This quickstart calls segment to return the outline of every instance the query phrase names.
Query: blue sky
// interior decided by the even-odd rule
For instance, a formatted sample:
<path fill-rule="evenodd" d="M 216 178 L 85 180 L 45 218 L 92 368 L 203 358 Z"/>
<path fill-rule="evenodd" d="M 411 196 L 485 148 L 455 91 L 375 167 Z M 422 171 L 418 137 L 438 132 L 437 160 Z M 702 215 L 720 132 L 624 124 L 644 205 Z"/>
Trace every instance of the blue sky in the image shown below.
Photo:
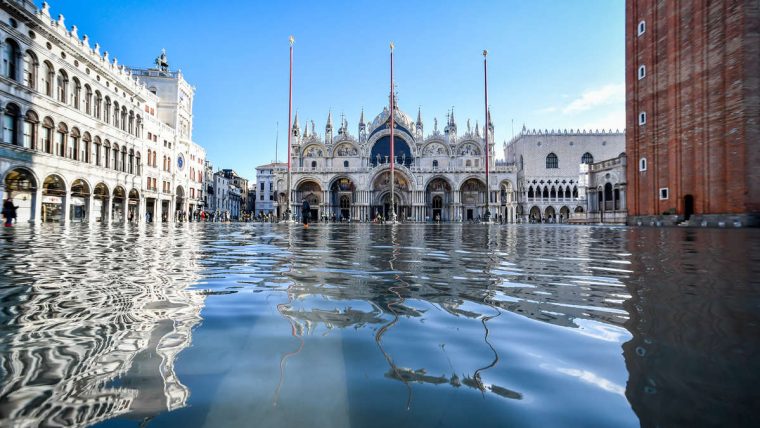
<path fill-rule="evenodd" d="M 529 128 L 623 128 L 625 119 L 624 92 L 624 0 L 443 1 L 228 1 L 216 3 L 197 0 L 135 1 L 51 0 L 51 15 L 65 14 L 67 26 L 77 25 L 80 36 L 86 34 L 121 63 L 136 67 L 150 67 L 162 48 L 166 48 L 171 69 L 181 69 L 187 80 L 197 88 L 194 109 L 194 140 L 206 148 L 208 157 L 217 168 L 231 168 L 253 180 L 256 166 L 274 160 L 276 135 L 279 127 L 279 160 L 284 159 L 287 141 L 288 35 L 296 36 L 293 107 L 298 110 L 302 128 L 306 119 L 314 119 L 318 133 L 323 134 L 328 110 L 332 110 L 335 123 L 344 113 L 354 135 L 362 106 L 370 122 L 388 102 L 389 82 L 388 42 L 395 42 L 395 70 L 399 107 L 413 117 L 421 106 L 426 133 L 432 131 L 434 116 L 441 125 L 452 106 L 461 131 L 468 117 L 482 124 L 484 115 L 482 49 L 489 49 L 489 96 L 497 142 L 507 140 L 525 124 Z"/>

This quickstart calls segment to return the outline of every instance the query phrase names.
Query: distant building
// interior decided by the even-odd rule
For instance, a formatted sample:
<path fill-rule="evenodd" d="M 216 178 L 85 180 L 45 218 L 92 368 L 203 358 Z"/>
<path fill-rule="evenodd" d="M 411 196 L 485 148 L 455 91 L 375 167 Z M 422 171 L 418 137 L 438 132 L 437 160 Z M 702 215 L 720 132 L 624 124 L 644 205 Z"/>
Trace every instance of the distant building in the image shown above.
<path fill-rule="evenodd" d="M 517 189 L 504 189 L 502 198 L 509 202 L 510 193 L 515 192 L 517 217 L 522 221 L 565 222 L 569 221 L 590 222 L 600 218 L 610 222 L 625 222 L 625 198 L 626 186 L 624 169 L 619 173 L 598 177 L 594 176 L 594 181 L 588 180 L 588 165 L 593 166 L 625 155 L 625 133 L 609 130 L 528 130 L 523 127 L 522 131 L 504 146 L 506 163 L 515 165 L 517 173 Z M 597 212 L 599 210 L 608 211 L 608 216 L 586 216 L 589 211 Z M 581 172 L 586 167 L 586 182 L 580 183 Z M 602 191 L 602 204 L 592 203 L 599 195 Z M 610 192 L 604 200 L 606 189 Z"/>
<path fill-rule="evenodd" d="M 626 89 L 628 176 L 629 187 L 628 202 L 631 223 L 679 222 L 687 220 L 692 224 L 706 225 L 726 221 L 737 225 L 760 224 L 760 71 L 760 12 L 757 0 L 675 1 L 643 0 L 626 0 Z"/>
<path fill-rule="evenodd" d="M 266 214 L 278 214 L 275 208 L 276 191 L 275 186 L 275 178 L 277 173 L 287 172 L 287 163 L 270 163 L 256 167 L 256 181 L 257 185 L 255 191 L 256 202 L 255 213 L 257 215 L 261 213 Z M 279 190 L 284 192 L 284 189 Z"/>
<path fill-rule="evenodd" d="M 231 185 L 236 187 L 239 191 L 240 200 L 239 205 L 240 215 L 253 211 L 248 207 L 252 205 L 249 200 L 254 195 L 250 195 L 248 180 L 240 176 L 232 169 L 223 169 L 222 172 L 229 181 Z"/>

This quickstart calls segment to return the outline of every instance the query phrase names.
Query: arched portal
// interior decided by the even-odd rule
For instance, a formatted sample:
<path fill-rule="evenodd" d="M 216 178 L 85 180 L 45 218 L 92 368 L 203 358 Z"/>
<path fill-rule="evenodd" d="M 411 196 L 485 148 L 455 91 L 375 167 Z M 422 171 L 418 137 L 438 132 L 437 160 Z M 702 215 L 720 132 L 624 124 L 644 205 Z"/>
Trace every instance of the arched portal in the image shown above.
<path fill-rule="evenodd" d="M 131 189 L 128 195 L 128 211 L 127 218 L 129 222 L 138 222 L 140 217 L 139 208 L 139 192 L 135 189 Z"/>
<path fill-rule="evenodd" d="M 542 216 L 540 208 L 538 206 L 534 206 L 530 209 L 529 216 L 529 221 L 532 223 L 540 223 L 542 220 Z"/>
<path fill-rule="evenodd" d="M 373 195 L 370 218 L 375 219 L 378 215 L 382 215 L 384 220 L 391 219 L 393 211 L 391 197 L 390 171 L 384 171 L 375 177 L 372 186 Z M 402 220 L 409 218 L 412 214 L 409 194 L 410 188 L 410 184 L 408 178 L 397 170 L 394 175 L 394 182 L 393 191 L 397 219 Z"/>
<path fill-rule="evenodd" d="M 512 182 L 508 180 L 503 180 L 500 184 L 501 215 L 503 216 L 500 220 L 503 222 L 509 223 L 514 222 L 515 212 L 514 214 L 515 191 Z M 531 192 L 532 194 L 532 187 Z"/>
<path fill-rule="evenodd" d="M 71 222 L 86 222 L 91 208 L 89 205 L 91 190 L 87 182 L 81 179 L 77 179 L 72 183 L 71 188 L 69 208 L 69 217 Z"/>
<path fill-rule="evenodd" d="M 570 217 L 570 209 L 566 206 L 564 206 L 560 208 L 560 216 L 559 221 L 563 223 L 568 221 Z"/>
<path fill-rule="evenodd" d="M 126 196 L 126 192 L 124 188 L 118 185 L 113 191 L 112 202 L 112 218 L 114 223 L 122 223 L 126 220 L 125 215 Z"/>
<path fill-rule="evenodd" d="M 299 206 L 297 210 L 299 217 L 305 214 L 308 215 L 311 220 L 316 221 L 320 219 L 320 206 L 322 203 L 322 190 L 320 185 L 314 181 L 307 180 L 299 184 L 296 189 L 296 201 Z M 308 201 L 310 209 L 308 213 L 303 213 L 301 208 L 304 200 Z"/>
<path fill-rule="evenodd" d="M 426 208 L 425 217 L 435 221 L 451 221 L 453 216 L 451 209 L 453 205 L 453 196 L 452 187 L 448 181 L 441 176 L 430 181 L 426 187 Z"/>
<path fill-rule="evenodd" d="M 175 193 L 175 220 L 182 221 L 184 220 L 185 212 L 185 204 L 186 200 L 184 188 L 181 186 L 177 186 Z M 226 211 L 227 205 L 226 201 L 223 201 L 223 205 L 222 212 Z"/>
<path fill-rule="evenodd" d="M 42 222 L 64 222 L 65 218 L 63 208 L 64 199 L 67 193 L 65 182 L 59 175 L 51 175 L 46 177 L 43 183 L 42 200 Z"/>
<path fill-rule="evenodd" d="M 93 194 L 93 205 L 90 209 L 94 211 L 95 217 L 95 221 L 105 223 L 110 221 L 108 209 L 109 206 L 110 192 L 107 186 L 103 183 L 100 183 L 95 186 Z"/>
<path fill-rule="evenodd" d="M 4 199 L 10 196 L 16 209 L 16 222 L 29 222 L 34 220 L 36 215 L 35 209 L 38 196 L 37 190 L 38 186 L 37 181 L 31 171 L 24 168 L 17 168 L 8 172 L 4 180 L 4 188 L 6 193 Z"/>
<path fill-rule="evenodd" d="M 343 177 L 334 180 L 330 188 L 330 210 L 335 217 L 340 220 L 348 220 L 351 216 L 351 209 L 354 199 L 355 185 L 349 178 Z"/>
<path fill-rule="evenodd" d="M 556 222 L 556 212 L 554 208 L 555 207 L 549 206 L 545 208 L 545 216 L 544 216 L 547 222 L 551 222 L 552 223 Z"/>
<path fill-rule="evenodd" d="M 483 218 L 485 214 L 486 193 L 486 186 L 484 182 L 477 178 L 469 178 L 460 187 L 461 202 L 463 211 L 463 218 L 466 220 L 473 220 Z"/>

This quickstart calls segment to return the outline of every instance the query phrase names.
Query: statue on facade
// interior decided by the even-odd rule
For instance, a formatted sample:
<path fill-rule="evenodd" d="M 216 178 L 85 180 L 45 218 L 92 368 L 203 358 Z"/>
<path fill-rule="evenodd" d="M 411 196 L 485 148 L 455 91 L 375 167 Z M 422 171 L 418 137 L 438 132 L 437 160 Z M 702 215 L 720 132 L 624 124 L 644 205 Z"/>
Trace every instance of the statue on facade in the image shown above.
<path fill-rule="evenodd" d="M 155 59 L 155 63 L 157 68 L 161 71 L 168 71 L 169 66 L 165 49 L 162 49 L 161 54 L 160 56 Z"/>

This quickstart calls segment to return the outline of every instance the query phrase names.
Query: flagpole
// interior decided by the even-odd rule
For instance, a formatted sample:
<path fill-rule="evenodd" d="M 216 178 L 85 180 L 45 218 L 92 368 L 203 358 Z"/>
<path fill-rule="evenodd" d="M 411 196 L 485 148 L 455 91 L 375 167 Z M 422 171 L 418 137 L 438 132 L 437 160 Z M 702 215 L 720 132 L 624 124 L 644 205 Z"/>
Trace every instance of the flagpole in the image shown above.
<path fill-rule="evenodd" d="M 289 102 L 288 125 L 287 131 L 288 135 L 287 167 L 287 183 L 286 206 L 285 208 L 288 222 L 292 221 L 291 199 L 291 143 L 292 129 L 291 131 L 292 123 L 292 89 L 293 67 L 293 51 L 294 37 L 291 35 L 289 39 L 290 48 L 289 49 L 290 60 L 289 75 Z"/>
<path fill-rule="evenodd" d="M 488 143 L 489 126 L 488 97 L 487 63 L 487 50 L 483 50 L 484 62 L 484 82 L 485 104 L 485 127 L 484 131 L 485 137 L 485 159 L 486 167 L 485 165 L 486 185 L 486 210 L 485 214 L 486 222 L 490 222 L 490 216 L 489 207 L 490 197 L 489 174 L 489 141 Z"/>
<path fill-rule="evenodd" d="M 391 177 L 390 181 L 391 187 L 391 219 L 394 224 L 396 221 L 395 198 L 395 156 L 394 133 L 394 103 L 393 70 L 393 55 L 394 45 L 392 41 L 390 44 L 390 88 L 391 92 L 390 99 L 390 142 L 391 164 L 390 163 Z"/>

